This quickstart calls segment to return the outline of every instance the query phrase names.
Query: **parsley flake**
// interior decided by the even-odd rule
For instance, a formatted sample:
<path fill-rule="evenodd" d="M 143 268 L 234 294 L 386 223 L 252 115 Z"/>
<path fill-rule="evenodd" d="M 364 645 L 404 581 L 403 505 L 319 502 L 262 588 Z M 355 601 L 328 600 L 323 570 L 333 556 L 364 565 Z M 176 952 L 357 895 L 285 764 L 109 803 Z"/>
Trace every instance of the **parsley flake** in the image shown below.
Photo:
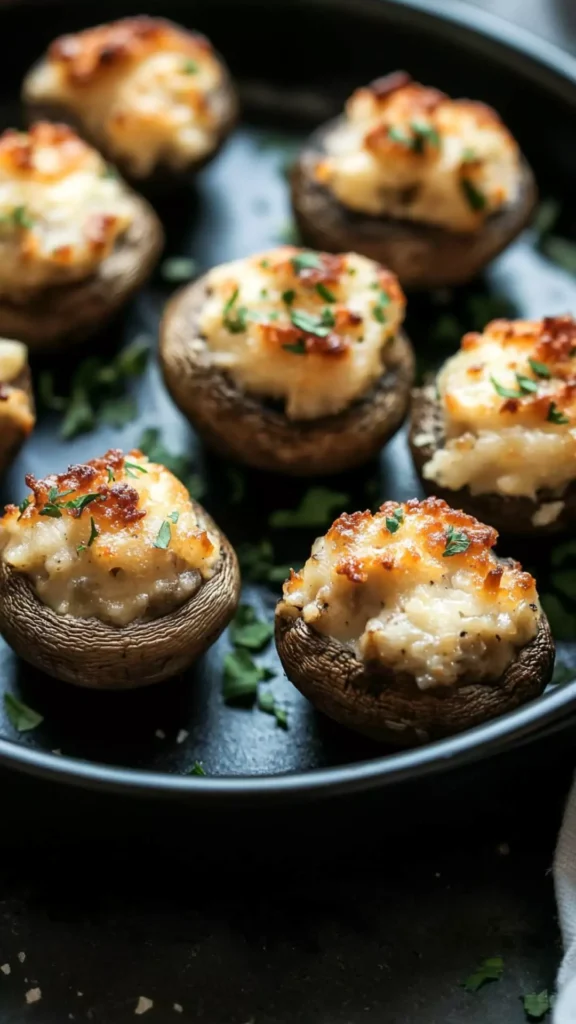
<path fill-rule="evenodd" d="M 171 537 L 171 529 L 169 520 L 164 520 L 161 525 L 155 540 L 154 543 L 154 547 L 161 549 L 167 549 L 170 543 Z"/>
<path fill-rule="evenodd" d="M 536 376 L 543 378 L 551 378 L 551 371 L 549 367 L 545 364 L 530 358 L 528 360 L 530 367 Z"/>
<path fill-rule="evenodd" d="M 203 767 L 202 763 L 199 761 L 195 761 L 191 767 L 184 774 L 205 777 L 206 777 L 206 772 Z"/>
<path fill-rule="evenodd" d="M 315 287 L 317 292 L 326 302 L 333 303 L 337 302 L 337 298 L 330 289 L 327 288 L 322 282 L 317 283 Z"/>
<path fill-rule="evenodd" d="M 506 387 L 501 384 L 492 376 L 490 376 L 490 380 L 497 394 L 504 398 L 518 398 L 522 397 L 522 392 L 511 388 Z"/>
<path fill-rule="evenodd" d="M 373 310 L 373 316 L 379 323 L 384 324 L 386 321 L 385 309 L 390 303 L 390 297 L 385 291 L 381 289 L 378 296 L 377 302 Z M 380 287 L 377 284 L 376 287 Z"/>
<path fill-rule="evenodd" d="M 413 138 L 403 129 L 396 126 L 388 126 L 388 136 L 393 141 L 402 145 L 408 148 L 413 148 Z"/>
<path fill-rule="evenodd" d="M 32 228 L 33 224 L 33 220 L 24 205 L 20 205 L 15 208 L 12 213 L 12 217 L 15 224 L 19 227 L 26 229 Z"/>
<path fill-rule="evenodd" d="M 258 691 L 258 683 L 271 677 L 271 673 L 266 669 L 256 663 L 247 649 L 241 648 L 228 653 L 224 660 L 224 671 L 223 698 L 226 703 L 240 702 L 255 699 Z"/>
<path fill-rule="evenodd" d="M 425 143 L 435 148 L 440 148 L 440 137 L 436 128 L 432 125 L 426 122 L 416 121 L 412 121 L 410 124 L 411 129 L 415 136 L 413 147 L 417 152 L 423 151 Z"/>
<path fill-rule="evenodd" d="M 293 343 L 287 343 L 282 345 L 283 349 L 288 352 L 299 355 L 305 355 L 307 351 L 305 340 L 301 339 Z"/>
<path fill-rule="evenodd" d="M 6 692 L 3 699 L 4 707 L 7 717 L 13 727 L 19 732 L 24 732 L 31 731 L 38 727 L 43 721 L 43 716 L 19 700 L 11 692 Z"/>
<path fill-rule="evenodd" d="M 25 512 L 28 507 L 32 504 L 32 500 L 27 497 L 20 503 L 18 507 L 19 513 L 18 519 L 21 519 Z"/>
<path fill-rule="evenodd" d="M 180 516 L 180 512 L 176 510 L 175 510 L 170 513 L 169 513 L 167 517 L 172 523 L 177 524 L 178 521 Z"/>
<path fill-rule="evenodd" d="M 287 289 L 282 294 L 282 299 L 285 304 L 291 305 L 295 299 L 296 293 L 294 289 Z"/>
<path fill-rule="evenodd" d="M 485 195 L 481 192 L 469 178 L 462 178 L 460 181 L 461 188 L 468 203 L 472 210 L 477 211 L 481 211 L 485 209 L 487 204 Z"/>
<path fill-rule="evenodd" d="M 244 604 L 239 606 L 237 613 L 230 627 L 230 637 L 235 647 L 244 647 L 253 651 L 260 651 L 270 642 L 274 633 L 274 626 L 270 623 L 258 619 L 255 610 L 249 605 Z"/>
<path fill-rule="evenodd" d="M 325 311 L 320 317 L 302 310 L 291 310 L 290 314 L 290 318 L 293 325 L 307 334 L 311 334 L 320 337 L 327 337 L 333 324 L 329 322 L 330 318 L 326 316 Z"/>
<path fill-rule="evenodd" d="M 115 478 L 114 473 L 111 467 L 109 466 L 107 467 L 108 483 L 110 483 L 115 482 Z"/>
<path fill-rule="evenodd" d="M 547 990 L 543 990 L 539 993 L 534 993 L 528 994 L 522 997 L 524 1011 L 528 1020 L 535 1021 L 541 1020 L 551 1011 L 553 1004 L 553 999 Z"/>
<path fill-rule="evenodd" d="M 137 463 L 129 462 L 125 459 L 124 464 L 125 472 L 127 476 L 133 478 L 137 478 L 137 472 L 139 472 L 146 475 L 149 471 Z"/>
<path fill-rule="evenodd" d="M 521 392 L 526 393 L 536 393 L 538 390 L 538 383 L 530 378 L 517 372 L 515 375 Z"/>
<path fill-rule="evenodd" d="M 89 538 L 86 544 L 82 543 L 78 545 L 77 550 L 79 554 L 84 550 L 92 545 L 99 534 L 99 532 L 97 528 L 93 517 L 91 515 L 90 519 L 91 527 Z"/>
<path fill-rule="evenodd" d="M 404 519 L 404 514 L 403 510 L 400 506 L 394 512 L 391 517 L 387 517 L 385 521 L 387 530 L 392 534 L 396 533 Z"/>
<path fill-rule="evenodd" d="M 477 970 L 464 981 L 463 986 L 468 992 L 476 992 L 487 982 L 500 980 L 502 976 L 504 968 L 504 963 L 503 958 L 498 956 L 485 959 L 480 965 Z"/>
<path fill-rule="evenodd" d="M 450 557 L 465 552 L 470 547 L 471 541 L 467 534 L 462 531 L 457 530 L 454 526 L 450 525 L 447 529 L 446 534 L 446 545 L 443 553 L 443 557 Z"/>
<path fill-rule="evenodd" d="M 295 273 L 299 275 L 303 270 L 316 269 L 322 269 L 322 261 L 320 255 L 311 251 L 307 251 L 305 252 L 299 253 L 292 257 L 291 262 Z"/>
<path fill-rule="evenodd" d="M 274 716 L 276 720 L 276 724 L 282 728 L 288 729 L 288 722 L 287 711 L 277 703 L 273 693 L 269 690 L 258 689 L 257 704 L 259 710 L 267 714 Z"/>
<path fill-rule="evenodd" d="M 186 60 L 182 68 L 183 73 L 189 75 L 193 75 L 199 72 L 199 64 L 195 61 L 191 59 Z"/>
<path fill-rule="evenodd" d="M 566 424 L 570 422 L 569 417 L 565 415 L 562 411 L 557 408 L 556 403 L 552 401 L 549 407 L 547 417 L 547 421 L 556 424 Z"/>

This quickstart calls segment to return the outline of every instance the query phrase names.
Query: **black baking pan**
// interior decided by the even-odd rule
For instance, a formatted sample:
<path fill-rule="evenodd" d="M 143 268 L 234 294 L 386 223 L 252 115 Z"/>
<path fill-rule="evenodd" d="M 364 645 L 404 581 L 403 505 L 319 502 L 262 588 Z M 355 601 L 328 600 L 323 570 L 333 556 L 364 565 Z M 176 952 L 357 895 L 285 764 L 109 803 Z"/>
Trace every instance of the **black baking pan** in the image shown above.
<path fill-rule="evenodd" d="M 290 216 L 285 168 L 287 157 L 317 123 L 337 112 L 353 87 L 399 66 L 454 95 L 467 95 L 494 104 L 514 132 L 534 168 L 542 194 L 560 204 L 557 230 L 565 240 L 576 232 L 574 120 L 576 113 L 576 61 L 556 48 L 487 14 L 454 2 L 415 0 L 250 0 L 200 0 L 195 3 L 148 3 L 146 13 L 164 15 L 205 32 L 227 59 L 243 99 L 243 121 L 214 163 L 182 191 L 156 201 L 167 231 L 167 255 L 194 258 L 200 272 L 215 264 L 278 244 L 285 237 Z M 34 672 L 0 642 L 0 694 L 13 693 L 44 716 L 37 730 L 17 734 L 0 703 L 0 763 L 31 774 L 84 787 L 159 797 L 173 796 L 210 804 L 327 796 L 385 786 L 461 766 L 564 727 L 576 705 L 576 605 L 554 589 L 553 543 L 539 544 L 536 551 L 508 539 L 505 552 L 523 558 L 550 597 L 557 613 L 564 678 L 536 701 L 479 729 L 415 750 L 399 754 L 349 734 L 316 714 L 283 676 L 271 645 L 263 660 L 273 674 L 272 690 L 288 711 L 287 731 L 260 710 L 226 706 L 221 694 L 222 660 L 230 645 L 226 635 L 186 677 L 139 692 L 112 694 L 79 691 Z M 82 352 L 108 356 L 142 334 L 154 352 L 144 377 L 134 389 L 140 417 L 122 428 L 103 427 L 64 443 L 60 438 L 58 417 L 42 412 L 36 432 L 2 484 L 2 500 L 21 500 L 25 471 L 41 475 L 116 447 L 136 446 L 145 428 L 158 427 L 168 448 L 189 454 L 206 483 L 205 504 L 237 546 L 269 535 L 268 518 L 273 509 L 296 506 L 308 485 L 245 472 L 240 500 L 228 465 L 204 453 L 162 387 L 155 358 L 159 314 L 172 289 L 159 272 L 121 321 Z M 541 228 L 530 229 L 489 268 L 484 278 L 459 291 L 411 299 L 408 326 L 424 370 L 457 345 L 437 325 L 456 315 L 467 327 L 480 326 L 499 312 L 534 317 L 576 310 L 576 278 L 548 257 Z M 23 74 L 55 35 L 142 10 L 140 3 L 34 3 L 13 4 L 0 12 L 2 55 L 0 70 L 0 125 L 19 124 L 18 90 Z M 379 465 L 325 483 L 342 494 L 348 510 L 421 494 L 402 433 L 384 451 Z M 298 530 L 274 535 L 279 561 L 301 564 L 315 532 Z M 246 597 L 270 616 L 277 594 L 270 586 L 248 585 Z M 55 365 L 60 386 L 74 369 L 67 363 Z M 197 761 L 203 765 L 205 778 L 188 774 Z M 34 363 L 35 379 L 53 364 Z"/>

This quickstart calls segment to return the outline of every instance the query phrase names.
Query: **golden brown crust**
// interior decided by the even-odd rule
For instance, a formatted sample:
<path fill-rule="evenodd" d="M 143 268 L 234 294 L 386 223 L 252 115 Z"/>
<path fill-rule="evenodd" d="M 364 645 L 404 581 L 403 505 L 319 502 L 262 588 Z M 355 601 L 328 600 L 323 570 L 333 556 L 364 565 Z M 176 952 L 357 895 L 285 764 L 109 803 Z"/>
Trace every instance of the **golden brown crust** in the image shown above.
<path fill-rule="evenodd" d="M 515 660 L 498 681 L 477 683 L 463 679 L 459 686 L 420 690 L 411 677 L 398 675 L 379 666 L 360 662 L 350 648 L 313 630 L 299 617 L 294 618 L 276 613 L 276 643 L 281 660 L 288 677 L 316 708 L 343 725 L 378 740 L 404 747 L 418 745 L 472 728 L 509 711 L 539 695 L 551 679 L 554 661 L 554 644 L 547 618 L 542 615 L 536 637 L 519 651 Z"/>
<path fill-rule="evenodd" d="M 102 327 L 146 281 L 159 258 L 164 242 L 163 229 L 151 206 L 142 197 L 134 197 L 137 207 L 135 218 L 128 230 L 119 240 L 110 256 L 103 260 L 96 273 L 87 279 L 76 283 L 49 287 L 39 290 L 25 302 L 12 302 L 0 297 L 0 335 L 22 339 L 33 351 L 61 349 L 83 341 Z"/>
<path fill-rule="evenodd" d="M 536 187 L 532 172 L 525 160 L 522 164 L 522 176 L 519 197 L 515 203 L 490 216 L 479 230 L 472 233 L 456 233 L 431 225 L 358 213 L 346 208 L 316 179 L 316 167 L 325 152 L 325 139 L 343 123 L 341 116 L 323 125 L 311 135 L 294 168 L 291 179 L 292 203 L 296 220 L 304 242 L 312 247 L 334 252 L 352 250 L 382 263 L 396 273 L 404 288 L 430 288 L 463 283 L 470 279 L 511 242 L 530 221 L 537 199 Z"/>
<path fill-rule="evenodd" d="M 400 426 L 406 413 L 414 370 L 414 358 L 410 344 L 404 335 L 398 335 L 387 351 L 387 370 L 366 396 L 355 402 L 343 413 L 310 421 L 289 421 L 283 412 L 240 390 L 227 375 L 212 366 L 206 345 L 199 336 L 198 321 L 201 308 L 206 298 L 206 282 L 203 278 L 178 292 L 166 308 L 161 326 L 160 355 L 165 381 L 175 402 L 211 447 L 222 454 L 261 469 L 303 476 L 336 473 L 360 464 L 372 458 Z"/>
<path fill-rule="evenodd" d="M 16 457 L 23 444 L 29 435 L 29 431 L 25 430 L 10 417 L 3 415 L 2 396 L 0 392 L 0 477 Z M 35 407 L 31 375 L 27 365 L 20 374 L 6 386 L 6 393 L 9 394 L 9 389 L 16 388 L 23 390 L 27 396 L 31 413 L 34 417 Z M 0 391 L 4 386 L 0 381 Z"/>
<path fill-rule="evenodd" d="M 94 618 L 79 618 L 59 615 L 40 601 L 27 577 L 0 562 L 0 631 L 19 656 L 51 676 L 82 687 L 101 689 L 128 689 L 156 683 L 182 672 L 214 642 L 232 618 L 239 598 L 240 578 L 236 555 L 228 541 L 201 505 L 193 503 L 198 520 L 205 530 L 220 535 L 221 558 L 213 577 L 203 582 L 198 572 L 197 590 L 187 602 L 171 613 L 149 621 L 136 621 L 126 626 L 114 627 Z"/>
<path fill-rule="evenodd" d="M 536 500 L 526 496 L 506 496 L 495 493 L 473 495 L 467 486 L 456 491 L 441 487 L 434 481 L 423 478 L 423 466 L 430 461 L 437 449 L 443 447 L 446 441 L 442 408 L 431 386 L 413 390 L 409 440 L 414 463 L 426 492 L 443 498 L 450 504 L 462 508 L 465 512 L 491 524 L 501 533 L 519 535 L 540 535 L 557 533 L 573 525 L 576 520 L 576 481 L 572 482 L 561 496 L 544 490 L 539 491 Z M 542 525 L 535 525 L 532 518 L 545 503 L 563 501 L 563 506 L 555 519 Z M 424 444 L 416 443 L 423 435 L 431 438 Z"/>

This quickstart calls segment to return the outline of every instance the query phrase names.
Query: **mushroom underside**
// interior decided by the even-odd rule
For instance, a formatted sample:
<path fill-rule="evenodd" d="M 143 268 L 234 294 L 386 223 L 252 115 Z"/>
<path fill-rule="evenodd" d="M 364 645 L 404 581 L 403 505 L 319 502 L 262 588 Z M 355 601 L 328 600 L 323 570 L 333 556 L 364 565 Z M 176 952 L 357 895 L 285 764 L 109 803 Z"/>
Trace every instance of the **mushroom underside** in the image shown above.
<path fill-rule="evenodd" d="M 414 389 L 410 430 L 410 447 L 414 463 L 426 493 L 443 498 L 451 505 L 458 508 L 495 527 L 500 533 L 523 536 L 551 534 L 558 533 L 570 527 L 576 520 L 576 478 L 561 495 L 551 490 L 542 489 L 538 491 L 536 499 L 526 496 L 511 496 L 494 493 L 473 494 L 468 486 L 455 490 L 442 487 L 432 480 L 425 479 L 423 475 L 424 465 L 430 461 L 437 450 L 445 446 L 446 440 L 441 404 L 430 387 Z M 540 525 L 534 524 L 534 518 L 547 504 L 563 503 L 555 518 Z M 418 436 L 427 436 L 431 439 L 425 444 L 416 444 Z"/>
<path fill-rule="evenodd" d="M 63 348 L 85 339 L 101 328 L 145 281 L 152 271 L 160 255 L 164 242 L 163 229 L 151 206 L 142 197 L 136 197 L 137 215 L 127 231 L 118 241 L 112 253 L 103 261 L 95 274 L 82 281 L 48 287 L 30 293 L 29 297 L 17 302 L 0 296 L 0 335 L 25 341 L 33 351 Z"/>
<path fill-rule="evenodd" d="M 241 390 L 228 375 L 213 367 L 208 348 L 200 336 L 198 323 L 200 310 L 206 298 L 206 283 L 201 279 L 175 296 L 167 308 L 161 328 L 160 354 L 166 384 L 178 406 L 213 449 L 224 456 L 246 463 L 260 469 L 301 476 L 336 473 L 360 464 L 373 457 L 402 424 L 409 404 L 410 389 L 414 376 L 414 356 L 408 339 L 402 332 L 387 346 L 385 371 L 374 387 L 340 414 L 307 421 L 292 421 L 280 410 L 260 399 Z"/>
<path fill-rule="evenodd" d="M 546 616 L 542 613 L 536 635 L 532 641 L 519 650 L 515 659 L 497 681 L 469 682 L 464 680 L 457 686 L 420 690 L 412 676 L 398 674 L 377 664 L 359 662 L 351 648 L 310 628 L 301 617 L 276 616 L 276 643 L 281 660 L 288 677 L 316 708 L 341 724 L 372 738 L 399 747 L 416 746 L 466 730 L 512 710 L 542 693 L 552 676 L 554 661 L 554 643 Z"/>
<path fill-rule="evenodd" d="M 201 528 L 220 534 L 221 557 L 214 575 L 204 582 L 198 572 L 196 590 L 186 602 L 171 612 L 155 619 L 135 621 L 121 628 L 109 625 L 94 617 L 84 618 L 57 614 L 37 597 L 29 578 L 0 561 L 0 632 L 19 656 L 47 674 L 82 687 L 105 690 L 131 689 L 156 683 L 182 672 L 216 640 L 233 616 L 238 602 L 240 587 L 239 568 L 234 550 L 205 511 L 195 503 L 195 508 Z"/>
<path fill-rule="evenodd" d="M 519 192 L 515 201 L 487 218 L 483 226 L 475 232 L 453 232 L 438 226 L 408 220 L 365 214 L 349 209 L 334 196 L 329 189 L 316 180 L 315 169 L 319 160 L 326 155 L 326 139 L 341 124 L 342 118 L 337 118 L 318 129 L 309 139 L 292 172 L 292 201 L 295 217 L 304 242 L 312 247 L 332 252 L 355 251 L 380 262 L 396 273 L 402 285 L 408 288 L 429 288 L 460 284 L 469 280 L 510 243 L 530 221 L 537 201 L 537 192 L 533 174 L 527 162 L 523 159 Z"/>

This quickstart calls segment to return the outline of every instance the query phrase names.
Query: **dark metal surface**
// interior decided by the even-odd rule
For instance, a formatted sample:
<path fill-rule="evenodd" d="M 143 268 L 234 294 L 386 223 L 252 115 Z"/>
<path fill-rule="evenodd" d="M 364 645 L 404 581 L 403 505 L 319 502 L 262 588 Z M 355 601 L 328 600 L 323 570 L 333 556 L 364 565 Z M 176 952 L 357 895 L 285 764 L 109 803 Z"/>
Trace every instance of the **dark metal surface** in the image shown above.
<path fill-rule="evenodd" d="M 191 22 L 211 35 L 239 78 L 246 100 L 244 122 L 216 162 L 201 175 L 198 185 L 167 201 L 160 210 L 168 232 L 168 254 L 192 255 L 202 268 L 276 244 L 289 215 L 284 166 L 286 145 L 296 143 L 315 122 L 337 110 L 350 88 L 391 66 L 408 65 L 416 76 L 452 91 L 482 97 L 499 108 L 525 148 L 544 190 L 565 200 L 565 234 L 575 225 L 571 196 L 575 157 L 564 141 L 570 132 L 576 105 L 576 63 L 544 46 L 542 65 L 518 51 L 539 49 L 535 41 L 513 40 L 514 48 L 431 17 L 428 5 L 369 2 L 288 4 L 218 2 L 163 6 L 160 13 Z M 224 637 L 194 671 L 184 678 L 136 694 L 90 694 L 56 683 L 20 664 L 4 645 L 0 662 L 0 690 L 16 692 L 46 717 L 41 729 L 17 737 L 0 710 L 0 761 L 32 772 L 85 785 L 183 795 L 207 802 L 216 798 L 287 797 L 353 790 L 422 775 L 487 755 L 539 729 L 557 726 L 575 703 L 576 683 L 551 691 L 539 701 L 478 731 L 408 754 L 391 754 L 320 719 L 282 676 L 272 648 L 266 662 L 278 675 L 273 690 L 289 707 L 290 729 L 286 733 L 261 712 L 225 707 L 220 694 L 221 662 L 229 641 Z M 140 420 L 120 431 L 106 428 L 64 444 L 58 440 L 56 420 L 45 417 L 5 482 L 4 493 L 20 500 L 25 470 L 41 475 L 119 445 L 127 449 L 136 444 L 145 426 L 159 426 L 171 450 L 189 449 L 203 459 L 209 487 L 205 503 L 235 543 L 262 537 L 270 510 L 296 504 L 306 485 L 247 474 L 246 500 L 238 507 L 230 507 L 227 466 L 203 453 L 162 387 L 155 362 L 139 388 Z M 461 311 L 470 295 L 499 294 L 527 317 L 576 308 L 576 281 L 547 261 L 534 247 L 534 236 L 529 232 L 489 269 L 487 279 L 458 294 L 454 308 Z M 84 4 L 80 7 L 57 3 L 51 8 L 6 11 L 3 32 L 6 60 L 0 71 L 4 124 L 19 118 L 15 90 L 24 70 L 54 33 L 118 14 L 117 3 Z M 338 489 L 349 494 L 349 509 L 374 504 L 374 485 L 380 498 L 407 498 L 419 493 L 403 433 L 384 451 L 380 465 L 337 480 Z M 116 328 L 94 342 L 95 351 L 109 352 L 142 333 L 155 345 L 159 313 L 170 291 L 158 275 Z M 423 360 L 430 362 L 429 326 L 439 307 L 429 298 L 412 300 L 407 327 Z M 300 564 L 310 547 L 310 532 L 279 537 L 279 560 Z M 273 608 L 275 593 L 265 589 L 249 594 L 264 610 Z M 540 579 L 546 579 L 549 547 L 541 546 L 534 567 Z M 188 778 L 185 773 L 197 759 L 204 763 L 209 779 Z M 505 554 L 525 553 L 513 540 L 505 544 Z M 460 9 L 448 1 L 438 8 L 454 15 Z M 188 735 L 178 744 L 181 729 Z"/>

